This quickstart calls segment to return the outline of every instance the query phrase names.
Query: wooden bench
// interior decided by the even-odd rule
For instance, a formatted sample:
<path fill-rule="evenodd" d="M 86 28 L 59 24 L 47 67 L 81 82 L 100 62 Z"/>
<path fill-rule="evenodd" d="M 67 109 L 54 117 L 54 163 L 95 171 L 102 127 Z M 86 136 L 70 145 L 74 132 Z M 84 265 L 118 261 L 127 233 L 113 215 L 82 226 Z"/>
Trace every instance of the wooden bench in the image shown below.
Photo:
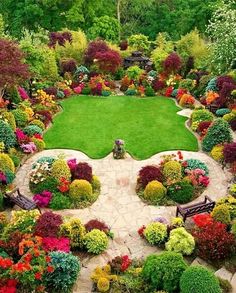
<path fill-rule="evenodd" d="M 214 209 L 215 203 L 215 202 L 211 200 L 208 196 L 205 196 L 205 200 L 202 202 L 192 205 L 182 207 L 179 205 L 177 205 L 176 216 L 177 218 L 179 214 L 183 217 L 183 221 L 185 222 L 186 218 L 194 215 L 199 214 L 206 212 L 210 212 Z"/>
<path fill-rule="evenodd" d="M 6 198 L 12 203 L 16 205 L 25 210 L 29 210 L 38 209 L 41 214 L 41 211 L 39 207 L 38 207 L 36 203 L 27 197 L 21 194 L 19 188 L 17 188 L 12 191 L 8 193 L 5 193 Z"/>

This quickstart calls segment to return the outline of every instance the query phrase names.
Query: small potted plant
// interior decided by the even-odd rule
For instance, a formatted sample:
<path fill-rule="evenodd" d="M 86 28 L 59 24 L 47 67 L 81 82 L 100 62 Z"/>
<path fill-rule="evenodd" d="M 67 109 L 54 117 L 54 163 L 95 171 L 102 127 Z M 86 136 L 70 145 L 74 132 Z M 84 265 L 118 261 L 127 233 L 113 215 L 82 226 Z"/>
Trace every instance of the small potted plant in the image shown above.
<path fill-rule="evenodd" d="M 116 139 L 113 147 L 113 158 L 116 159 L 124 159 L 125 157 L 126 152 L 124 146 L 124 141 L 120 139 Z"/>

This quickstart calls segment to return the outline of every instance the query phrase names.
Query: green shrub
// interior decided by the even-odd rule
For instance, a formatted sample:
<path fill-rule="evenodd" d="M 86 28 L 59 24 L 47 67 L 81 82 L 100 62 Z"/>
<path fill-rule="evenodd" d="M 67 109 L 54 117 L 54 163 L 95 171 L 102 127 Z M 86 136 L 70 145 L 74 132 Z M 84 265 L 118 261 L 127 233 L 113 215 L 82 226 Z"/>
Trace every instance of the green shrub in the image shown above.
<path fill-rule="evenodd" d="M 211 214 L 211 215 L 215 221 L 217 221 L 223 223 L 227 225 L 229 225 L 231 221 L 229 209 L 227 205 L 226 204 L 223 204 L 215 206 Z"/>
<path fill-rule="evenodd" d="M 83 247 L 83 243 L 86 232 L 86 230 L 84 226 L 80 220 L 78 219 L 73 219 L 69 221 L 64 223 L 60 226 L 60 235 L 66 237 L 67 237 L 70 239 L 70 243 L 71 247 L 76 248 L 81 248 Z"/>
<path fill-rule="evenodd" d="M 143 196 L 144 199 L 151 202 L 153 204 L 158 204 L 162 202 L 166 195 L 166 189 L 161 182 L 157 181 L 158 180 L 154 180 L 150 182 L 149 182 L 145 188 Z"/>
<path fill-rule="evenodd" d="M 8 123 L 4 122 L 5 121 L 0 120 L 0 142 L 3 142 L 4 144 L 4 148 L 8 149 L 9 148 L 14 147 L 16 144 L 16 137 L 14 132 Z"/>
<path fill-rule="evenodd" d="M 37 151 L 41 151 L 44 150 L 45 146 L 45 142 L 41 139 L 38 139 L 34 137 L 31 139 L 32 143 L 33 141 L 37 149 Z"/>
<path fill-rule="evenodd" d="M 205 109 L 197 109 L 193 111 L 191 117 L 192 122 L 198 122 L 213 121 L 214 117 L 214 115 L 209 111 Z"/>
<path fill-rule="evenodd" d="M 130 66 L 126 71 L 127 76 L 131 79 L 134 80 L 138 79 L 140 76 L 140 75 L 144 73 L 144 70 L 139 67 L 140 66 L 135 65 L 134 66 Z"/>
<path fill-rule="evenodd" d="M 155 96 L 155 92 L 151 86 L 147 86 L 149 87 L 146 87 L 145 91 L 145 95 L 148 96 L 152 96 L 150 97 Z"/>
<path fill-rule="evenodd" d="M 9 155 L 4 153 L 0 153 L 0 171 L 6 172 L 5 171 L 9 170 L 13 172 L 15 171 L 15 167 L 13 162 Z"/>
<path fill-rule="evenodd" d="M 203 151 L 205 151 L 210 152 L 215 145 L 227 142 L 231 142 L 232 141 L 232 137 L 230 127 L 228 123 L 221 118 L 217 118 L 213 123 L 208 129 L 207 133 L 203 139 L 202 144 Z"/>
<path fill-rule="evenodd" d="M 106 250 L 108 246 L 108 238 L 106 234 L 104 232 L 97 229 L 93 229 L 93 230 L 87 233 L 84 238 L 84 244 L 89 253 L 99 254 Z"/>
<path fill-rule="evenodd" d="M 70 186 L 69 195 L 71 199 L 74 203 L 75 205 L 81 202 L 82 201 L 90 201 L 93 192 L 92 187 L 92 185 L 86 180 L 81 179 L 77 179 L 73 181 Z"/>
<path fill-rule="evenodd" d="M 43 122 L 42 121 L 38 119 L 36 119 L 32 120 L 29 124 L 30 125 L 35 125 L 39 127 L 43 130 L 45 130 L 45 126 Z"/>
<path fill-rule="evenodd" d="M 158 222 L 154 222 L 149 224 L 148 224 L 144 231 L 144 235 L 148 242 L 153 245 L 158 245 L 162 243 L 166 240 L 167 236 L 167 227 L 165 224 Z"/>
<path fill-rule="evenodd" d="M 57 251 L 53 251 L 48 255 L 52 258 L 49 264 L 54 267 L 54 271 L 52 273 L 48 273 L 46 276 L 46 283 L 48 288 L 50 288 L 50 292 L 62 293 L 68 292 L 72 292 L 72 288 L 76 281 L 80 270 L 81 269 L 81 265 L 79 259 L 75 256 L 70 253 L 61 252 Z"/>
<path fill-rule="evenodd" d="M 194 193 L 194 188 L 192 184 L 188 182 L 184 181 L 180 181 L 169 186 L 167 190 L 167 195 L 174 201 L 178 203 L 187 203 L 191 201 L 193 197 Z"/>
<path fill-rule="evenodd" d="M 153 290 L 165 290 L 170 293 L 174 292 L 178 292 L 179 286 L 179 281 L 183 272 L 187 269 L 187 265 L 184 260 L 182 255 L 174 252 L 165 252 L 158 255 L 149 255 L 146 259 L 141 273 L 143 278 L 145 282 L 148 282 L 151 286 Z M 190 290 L 188 293 L 192 293 Z"/>
<path fill-rule="evenodd" d="M 41 128 L 39 126 L 35 125 L 30 125 L 26 126 L 23 130 L 25 134 L 31 137 L 32 136 L 36 134 L 38 134 L 42 135 L 42 131 L 43 132 Z"/>
<path fill-rule="evenodd" d="M 177 181 L 181 179 L 182 175 L 182 168 L 180 163 L 176 161 L 169 161 L 164 164 L 163 173 L 164 176 L 166 181 Z"/>
<path fill-rule="evenodd" d="M 30 188 L 32 192 L 36 194 L 41 193 L 45 190 L 49 191 L 53 193 L 58 191 L 57 185 L 58 187 L 58 182 L 55 178 L 51 177 L 48 177 L 43 181 L 35 185 L 36 184 L 30 184 Z"/>
<path fill-rule="evenodd" d="M 9 124 L 13 131 L 17 130 L 16 129 L 16 123 L 14 115 L 10 112 L 8 111 L 6 111 L 2 113 L 3 120 L 7 120 L 8 125 Z"/>
<path fill-rule="evenodd" d="M 227 205 L 227 206 L 229 210 L 231 219 L 234 220 L 232 219 L 236 218 L 236 198 L 230 195 L 229 196 L 223 197 L 219 200 L 217 201 L 216 206 L 222 205 L 223 204 Z"/>
<path fill-rule="evenodd" d="M 81 94 L 85 95 L 89 95 L 91 93 L 91 89 L 88 87 L 84 87 L 81 92 Z"/>
<path fill-rule="evenodd" d="M 129 46 L 130 46 L 135 50 L 139 51 L 143 51 L 145 52 L 149 50 L 150 46 L 150 41 L 149 41 L 147 36 L 142 34 L 134 34 L 136 35 L 131 35 L 128 39 Z"/>
<path fill-rule="evenodd" d="M 91 184 L 92 186 L 93 192 L 100 192 L 101 186 L 101 184 L 99 178 L 97 176 L 93 175 L 92 178 Z"/>
<path fill-rule="evenodd" d="M 181 227 L 179 228 L 174 229 L 170 232 L 170 236 L 168 241 L 165 245 L 167 250 L 170 251 L 172 251 L 180 253 L 184 255 L 190 255 L 192 254 L 195 247 L 195 242 L 194 238 L 191 234 L 187 232 L 185 228 Z"/>
<path fill-rule="evenodd" d="M 126 95 L 131 96 L 137 95 L 137 93 L 136 89 L 134 89 L 130 88 L 131 89 L 127 89 L 125 92 Z"/>
<path fill-rule="evenodd" d="M 220 293 L 222 292 L 219 285 L 219 282 L 212 272 L 203 267 L 199 266 L 193 267 L 195 266 L 191 266 L 184 272 L 183 273 L 180 279 L 180 287 L 181 293 Z"/>
<path fill-rule="evenodd" d="M 204 171 L 205 171 L 205 175 L 208 175 L 209 174 L 209 170 L 206 164 L 201 161 L 197 159 L 188 159 L 183 162 L 187 163 L 186 169 L 191 170 L 200 169 Z"/>
<path fill-rule="evenodd" d="M 218 279 L 220 287 L 222 291 L 222 293 L 232 293 L 232 288 L 233 290 L 231 283 L 229 281 L 218 277 L 217 279 Z"/>
<path fill-rule="evenodd" d="M 25 127 L 27 123 L 28 119 L 28 117 L 27 113 L 20 109 L 16 109 L 12 111 L 12 115 L 13 114 L 15 118 L 16 124 L 19 127 Z"/>
<path fill-rule="evenodd" d="M 50 208 L 54 210 L 70 209 L 71 207 L 71 202 L 69 198 L 58 192 L 53 194 L 53 197 L 50 202 Z"/>
<path fill-rule="evenodd" d="M 229 114 L 231 112 L 230 109 L 226 108 L 220 108 L 222 109 L 218 109 L 216 112 L 216 116 L 221 117 L 222 117 L 226 114 Z"/>
<path fill-rule="evenodd" d="M 4 198 L 2 193 L 0 191 L 0 211 L 3 211 L 4 209 Z M 0 234 L 1 232 L 1 222 L 0 224 Z M 0 219 L 1 221 L 1 216 Z"/>
<path fill-rule="evenodd" d="M 61 178 L 65 178 L 66 180 L 70 180 L 71 176 L 71 174 L 70 169 L 65 160 L 61 159 L 57 159 L 53 162 L 51 170 L 52 177 L 53 177 L 59 181 L 60 181 Z"/>

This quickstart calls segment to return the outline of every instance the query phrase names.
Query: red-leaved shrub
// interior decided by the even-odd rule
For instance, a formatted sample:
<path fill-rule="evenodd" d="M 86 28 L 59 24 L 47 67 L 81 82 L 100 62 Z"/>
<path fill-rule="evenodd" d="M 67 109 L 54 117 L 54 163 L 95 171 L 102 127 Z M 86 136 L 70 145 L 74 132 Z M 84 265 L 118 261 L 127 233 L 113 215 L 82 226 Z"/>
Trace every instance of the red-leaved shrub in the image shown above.
<path fill-rule="evenodd" d="M 110 73 L 108 72 L 115 73 L 120 66 L 122 62 L 122 60 L 120 54 L 116 51 L 111 49 L 104 52 L 97 52 L 95 56 L 99 69 L 105 73 Z"/>
<path fill-rule="evenodd" d="M 223 151 L 224 157 L 225 162 L 228 163 L 232 163 L 236 161 L 236 142 L 232 142 L 234 143 L 225 144 L 224 147 Z"/>
<path fill-rule="evenodd" d="M 236 119 L 232 120 L 228 123 L 230 124 L 232 130 L 235 131 L 236 131 Z"/>
<path fill-rule="evenodd" d="M 58 43 L 60 46 L 64 46 L 64 45 L 66 41 L 72 42 L 72 34 L 69 32 L 50 32 L 49 37 L 49 47 L 56 47 L 54 46 Z"/>
<path fill-rule="evenodd" d="M 65 74 L 66 72 L 73 73 L 75 72 L 77 64 L 77 61 L 75 59 L 71 58 L 69 59 L 65 59 L 61 60 L 60 65 L 62 74 Z"/>
<path fill-rule="evenodd" d="M 140 184 L 141 184 L 144 189 L 148 183 L 154 180 L 161 182 L 163 181 L 163 175 L 159 167 L 153 166 L 149 165 L 151 166 L 146 166 L 142 168 L 139 172 L 139 176 L 138 180 Z"/>
<path fill-rule="evenodd" d="M 197 246 L 197 252 L 200 257 L 207 260 L 219 260 L 224 259 L 230 256 L 234 250 L 235 246 L 235 242 L 234 235 L 228 232 L 226 225 L 219 222 L 212 221 L 214 222 L 197 229 L 192 233 L 195 238 Z"/>
<path fill-rule="evenodd" d="M 68 253 L 70 250 L 70 241 L 69 239 L 64 237 L 60 238 L 50 237 L 44 237 L 42 241 L 42 246 L 45 251 L 60 251 Z"/>
<path fill-rule="evenodd" d="M 172 53 L 164 60 L 163 64 L 163 68 L 164 66 L 165 71 L 170 73 L 172 72 L 176 72 L 180 69 L 182 65 L 182 61 L 180 57 L 177 53 Z"/>
<path fill-rule="evenodd" d="M 36 117 L 40 118 L 41 121 L 42 119 L 42 121 L 46 126 L 50 123 L 52 122 L 52 113 L 51 115 L 50 111 L 44 110 L 38 110 L 40 111 L 36 111 L 35 114 Z"/>
<path fill-rule="evenodd" d="M 94 229 L 96 229 L 106 232 L 104 233 L 108 233 L 109 231 L 109 227 L 103 222 L 96 219 L 92 220 L 91 220 L 85 224 L 86 231 L 89 232 Z"/>
<path fill-rule="evenodd" d="M 52 95 L 55 97 L 57 96 L 57 88 L 52 86 L 52 87 L 45 88 L 44 91 L 45 92 L 47 93 L 45 94 Z"/>
<path fill-rule="evenodd" d="M 109 50 L 109 48 L 105 41 L 99 40 L 94 40 L 96 41 L 91 41 L 88 46 L 87 51 L 86 49 L 84 60 L 87 65 L 91 65 L 93 62 L 95 58 L 97 53 L 102 52 L 110 51 Z"/>
<path fill-rule="evenodd" d="M 35 228 L 35 235 L 43 237 L 57 237 L 58 231 L 60 226 L 63 222 L 62 217 L 59 215 L 52 213 L 54 212 L 49 211 L 42 214 L 37 220 Z"/>
<path fill-rule="evenodd" d="M 224 83 L 226 83 L 235 84 L 235 83 L 234 79 L 230 76 L 226 75 L 222 76 L 219 76 L 217 79 L 216 84 L 219 91 L 221 91 L 221 90 L 223 87 Z"/>
<path fill-rule="evenodd" d="M 200 135 L 204 134 L 211 124 L 211 122 L 207 121 L 202 121 L 204 122 L 200 122 L 198 128 L 197 127 L 197 131 Z"/>
<path fill-rule="evenodd" d="M 72 178 L 75 179 L 82 179 L 86 180 L 90 182 L 92 181 L 92 169 L 90 165 L 84 162 L 83 162 L 76 164 L 76 165 L 72 170 Z"/>
<path fill-rule="evenodd" d="M 153 80 L 152 84 L 152 88 L 153 88 L 155 92 L 159 91 L 165 88 L 166 86 L 166 85 L 165 81 L 159 80 L 160 79 L 156 79 L 154 80 Z"/>

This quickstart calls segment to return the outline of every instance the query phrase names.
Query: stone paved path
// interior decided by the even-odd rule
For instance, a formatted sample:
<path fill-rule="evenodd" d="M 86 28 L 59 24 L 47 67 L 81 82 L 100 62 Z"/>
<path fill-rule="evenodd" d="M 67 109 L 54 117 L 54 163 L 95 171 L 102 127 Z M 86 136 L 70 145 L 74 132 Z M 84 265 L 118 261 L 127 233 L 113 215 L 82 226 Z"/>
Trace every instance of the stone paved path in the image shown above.
<path fill-rule="evenodd" d="M 76 285 L 73 292 L 78 293 L 87 293 L 91 292 L 91 284 L 89 277 L 92 271 L 96 266 L 105 264 L 109 260 L 118 255 L 128 254 L 133 257 L 142 257 L 154 252 L 158 252 L 157 247 L 152 247 L 139 237 L 137 231 L 139 227 L 148 223 L 158 216 L 163 216 L 168 219 L 175 215 L 176 207 L 163 207 L 149 206 L 143 203 L 135 193 L 135 185 L 138 171 L 143 166 L 150 164 L 157 164 L 161 159 L 161 155 L 174 153 L 170 151 L 157 154 L 147 160 L 137 161 L 128 156 L 125 160 L 114 160 L 111 154 L 103 159 L 95 160 L 90 159 L 84 154 L 78 151 L 68 150 L 47 150 L 36 154 L 27 160 L 25 164 L 21 167 L 16 176 L 15 183 L 21 190 L 25 194 L 31 196 L 28 185 L 29 181 L 28 175 L 31 169 L 32 164 L 39 158 L 43 156 L 56 156 L 62 153 L 68 158 L 76 158 L 80 161 L 89 163 L 92 167 L 94 172 L 100 179 L 102 186 L 101 193 L 97 201 L 90 207 L 85 209 L 69 210 L 64 210 L 59 212 L 62 216 L 76 217 L 80 218 L 84 223 L 95 218 L 105 221 L 111 228 L 115 235 L 114 240 L 110 242 L 108 250 L 101 255 L 89 258 L 83 260 L 83 266 Z M 201 152 L 191 152 L 183 151 L 184 159 L 193 158 L 200 159 L 208 165 L 210 172 L 210 183 L 208 187 L 197 201 L 199 201 L 207 194 L 214 200 L 226 195 L 228 182 L 230 176 L 222 170 L 221 166 L 208 156 Z"/>

